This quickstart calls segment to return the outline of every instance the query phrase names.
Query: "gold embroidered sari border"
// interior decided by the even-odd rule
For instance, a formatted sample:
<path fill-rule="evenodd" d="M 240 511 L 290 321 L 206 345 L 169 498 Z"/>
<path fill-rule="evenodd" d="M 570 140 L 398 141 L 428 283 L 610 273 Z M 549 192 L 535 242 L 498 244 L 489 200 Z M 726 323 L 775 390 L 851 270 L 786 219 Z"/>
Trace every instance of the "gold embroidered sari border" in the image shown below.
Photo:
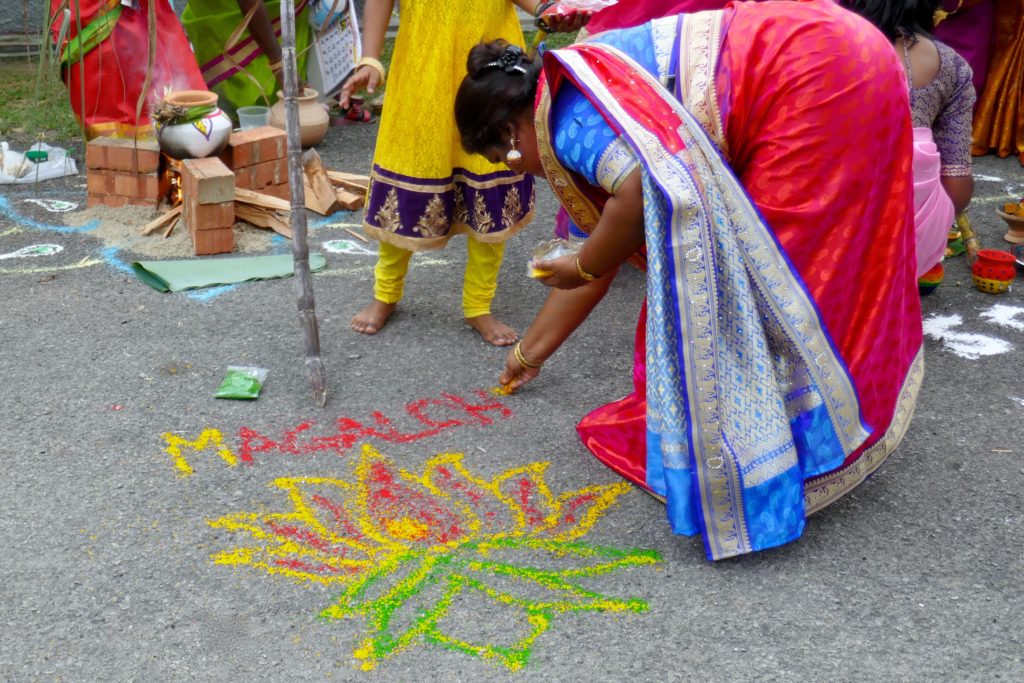
<path fill-rule="evenodd" d="M 551 139 L 551 100 L 549 88 L 542 84 L 543 89 L 534 114 L 536 133 L 541 163 L 550 187 L 577 226 L 587 233 L 591 232 L 600 218 L 600 213 L 594 205 L 580 188 L 571 173 L 561 165 L 556 156 Z"/>
<path fill-rule="evenodd" d="M 749 552 L 750 546 L 740 492 L 742 481 L 732 458 L 725 457 L 719 426 L 719 407 L 695 400 L 690 406 L 698 412 L 691 416 L 690 436 L 695 436 L 695 466 L 692 473 L 698 478 L 706 544 L 713 559 L 722 559 Z M 710 311 L 715 310 L 714 289 L 709 282 L 708 253 L 695 259 L 683 258 L 689 251 L 688 245 L 700 246 L 700 228 L 692 224 L 677 228 L 683 242 L 682 248 L 674 251 L 676 259 L 675 271 L 685 278 L 688 295 L 679 299 L 679 335 L 690 340 L 694 348 L 682 357 L 687 396 L 715 396 L 713 381 L 696 359 L 716 357 L 707 329 L 712 323 Z M 649 131 L 631 117 L 596 75 L 592 73 L 583 57 L 568 50 L 562 59 L 580 83 L 600 98 L 613 118 L 623 125 L 626 133 L 635 140 L 634 150 L 656 182 L 663 187 L 675 187 L 679 191 L 666 194 L 676 221 L 682 221 L 692 214 L 685 209 L 691 203 L 709 211 L 704 198 L 680 176 L 670 170 L 674 163 L 670 154 Z M 604 50 L 633 68 L 635 78 L 656 92 L 663 89 L 660 83 L 621 51 L 604 45 Z M 681 133 L 689 133 L 684 117 Z M 680 153 L 691 156 L 690 145 Z M 672 107 L 682 109 L 681 104 L 673 100 Z M 698 147 L 693 150 L 703 155 Z"/>
<path fill-rule="evenodd" d="M 898 398 L 893 417 L 884 435 L 855 461 L 844 468 L 805 482 L 805 514 L 810 515 L 826 507 L 851 491 L 879 468 L 886 459 L 893 453 L 904 437 L 913 416 L 924 373 L 923 348 L 919 350 L 909 368 Z"/>

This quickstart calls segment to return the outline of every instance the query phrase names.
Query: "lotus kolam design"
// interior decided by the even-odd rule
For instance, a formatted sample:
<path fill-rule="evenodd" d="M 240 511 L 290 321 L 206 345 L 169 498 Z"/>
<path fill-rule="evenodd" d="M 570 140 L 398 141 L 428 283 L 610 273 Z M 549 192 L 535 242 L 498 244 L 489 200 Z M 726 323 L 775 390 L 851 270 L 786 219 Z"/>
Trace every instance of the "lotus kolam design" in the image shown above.
<path fill-rule="evenodd" d="M 216 564 L 251 567 L 271 574 L 340 589 L 340 596 L 319 615 L 327 620 L 364 617 L 369 631 L 352 653 L 367 671 L 383 660 L 418 645 L 433 645 L 496 661 L 515 671 L 527 663 L 534 642 L 550 627 L 557 614 L 569 612 L 643 612 L 648 605 L 640 599 L 608 597 L 584 585 L 596 576 L 661 561 L 656 551 L 622 550 L 580 542 L 603 514 L 631 487 L 625 483 L 593 486 L 555 496 L 544 481 L 548 463 L 537 462 L 501 473 L 489 481 L 477 477 L 465 467 L 462 454 L 442 454 L 428 460 L 421 476 L 405 471 L 370 446 L 364 446 L 351 480 L 328 478 L 279 478 L 269 484 L 287 496 L 291 508 L 288 512 L 231 514 L 208 522 L 211 526 L 250 536 L 250 543 L 211 556 Z M 504 613 L 491 617 L 488 609 Z"/>

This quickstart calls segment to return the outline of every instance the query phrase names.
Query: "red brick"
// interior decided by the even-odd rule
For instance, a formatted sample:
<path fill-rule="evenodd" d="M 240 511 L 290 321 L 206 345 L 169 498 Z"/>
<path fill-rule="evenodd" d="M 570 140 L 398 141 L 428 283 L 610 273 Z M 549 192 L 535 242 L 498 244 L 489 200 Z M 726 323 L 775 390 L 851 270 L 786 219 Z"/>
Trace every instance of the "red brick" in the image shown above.
<path fill-rule="evenodd" d="M 200 204 L 186 199 L 183 206 L 183 218 L 191 235 L 206 230 L 213 230 L 232 227 L 235 221 L 234 202 L 227 202 L 216 204 Z"/>
<path fill-rule="evenodd" d="M 91 194 L 99 195 L 110 194 L 113 192 L 113 173 L 104 170 L 92 169 L 88 169 L 86 180 L 87 191 Z"/>
<path fill-rule="evenodd" d="M 187 159 L 182 162 L 181 175 L 183 191 L 185 198 L 202 204 L 216 204 L 233 201 L 236 178 L 234 173 L 218 158 L 214 157 L 199 159 Z"/>
<path fill-rule="evenodd" d="M 273 128 L 273 132 L 268 130 L 260 140 L 259 162 L 264 162 L 279 159 L 286 159 L 288 150 L 286 133 L 282 130 Z"/>
<path fill-rule="evenodd" d="M 192 235 L 193 244 L 196 255 L 204 255 L 224 253 L 231 253 L 234 249 L 233 228 L 229 227 L 212 230 L 202 230 Z"/>
<path fill-rule="evenodd" d="M 108 193 L 94 193 L 90 192 L 87 197 L 87 206 L 92 207 L 101 205 L 113 208 L 120 208 L 127 205 L 142 206 L 156 209 L 159 205 L 159 200 L 148 198 L 127 197 Z"/>
<path fill-rule="evenodd" d="M 161 200 L 154 198 L 124 197 L 125 203 L 129 205 L 147 207 L 155 210 L 160 206 Z"/>
<path fill-rule="evenodd" d="M 282 158 L 277 160 L 256 164 L 251 167 L 254 176 L 252 189 L 260 190 L 270 185 L 277 185 L 288 182 L 288 170 L 287 159 Z"/>
<path fill-rule="evenodd" d="M 108 193 L 89 193 L 87 197 L 87 206 L 91 208 L 95 206 L 106 206 L 114 208 L 124 207 L 127 203 L 127 198 L 115 196 Z"/>
<path fill-rule="evenodd" d="M 101 137 L 90 141 L 86 148 L 86 169 L 93 169 L 145 173 L 157 173 L 160 163 L 160 154 L 158 144 L 152 140 L 136 140 L 121 138 Z"/>
<path fill-rule="evenodd" d="M 257 164 L 284 158 L 287 150 L 287 139 L 284 131 L 271 126 L 232 133 L 228 145 L 220 157 L 231 169 L 236 170 Z"/>
<path fill-rule="evenodd" d="M 107 170 L 89 169 L 87 173 L 86 184 L 88 193 L 99 195 L 106 194 L 138 199 L 160 201 L 166 196 L 168 189 L 168 180 L 154 173 L 148 174 L 140 174 Z"/>
<path fill-rule="evenodd" d="M 113 194 L 142 199 L 161 199 L 160 187 L 161 183 L 158 174 L 114 173 L 113 177 L 114 183 Z"/>
<path fill-rule="evenodd" d="M 289 183 L 285 182 L 277 185 L 270 185 L 263 188 L 259 191 L 265 194 L 271 195 L 287 201 L 291 201 L 290 187 Z"/>
<path fill-rule="evenodd" d="M 234 171 L 235 175 L 235 183 L 237 188 L 250 189 L 255 189 L 252 187 L 254 178 L 253 167 L 251 166 L 237 169 Z"/>

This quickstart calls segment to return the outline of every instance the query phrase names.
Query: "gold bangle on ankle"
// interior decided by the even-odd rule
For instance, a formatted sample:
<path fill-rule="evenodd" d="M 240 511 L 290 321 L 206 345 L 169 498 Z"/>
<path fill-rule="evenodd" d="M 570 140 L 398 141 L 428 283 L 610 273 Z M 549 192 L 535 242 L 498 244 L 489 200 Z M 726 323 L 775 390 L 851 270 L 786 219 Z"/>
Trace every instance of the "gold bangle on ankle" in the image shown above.
<path fill-rule="evenodd" d="M 576 268 L 578 273 L 581 278 L 587 282 L 592 282 L 600 277 L 589 273 L 582 267 L 579 254 L 577 255 L 575 261 Z"/>
<path fill-rule="evenodd" d="M 513 352 L 518 362 L 524 367 L 530 369 L 538 369 L 542 367 L 543 363 L 535 363 L 528 360 L 523 353 L 521 349 L 521 342 L 517 342 L 513 349 Z"/>

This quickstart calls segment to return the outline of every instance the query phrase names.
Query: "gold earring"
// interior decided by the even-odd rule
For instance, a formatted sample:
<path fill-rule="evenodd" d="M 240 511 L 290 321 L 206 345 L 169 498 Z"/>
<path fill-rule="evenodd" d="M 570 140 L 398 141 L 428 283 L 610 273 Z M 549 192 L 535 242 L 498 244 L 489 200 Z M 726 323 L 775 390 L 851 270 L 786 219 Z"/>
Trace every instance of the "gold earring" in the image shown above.
<path fill-rule="evenodd" d="M 512 149 L 506 154 L 506 163 L 511 166 L 518 165 L 522 160 L 522 154 L 516 149 L 515 145 L 516 141 L 514 135 L 511 141 Z"/>

